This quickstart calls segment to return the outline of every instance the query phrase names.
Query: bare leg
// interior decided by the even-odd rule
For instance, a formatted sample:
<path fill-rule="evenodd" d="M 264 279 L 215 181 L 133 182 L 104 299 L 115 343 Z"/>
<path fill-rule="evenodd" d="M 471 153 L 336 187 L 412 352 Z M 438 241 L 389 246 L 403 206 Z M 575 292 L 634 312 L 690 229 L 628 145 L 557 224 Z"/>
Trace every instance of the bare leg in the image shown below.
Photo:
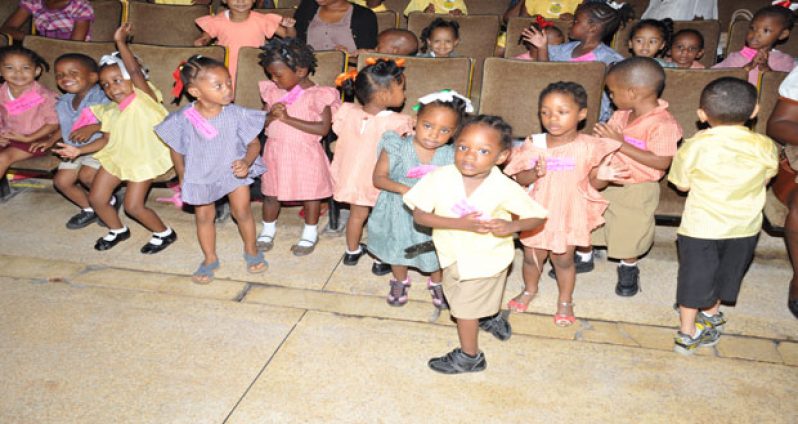
<path fill-rule="evenodd" d="M 88 166 L 82 166 L 78 173 L 79 179 L 81 183 L 86 189 L 90 189 L 93 181 L 98 171 L 97 169 L 92 168 Z"/>
<path fill-rule="evenodd" d="M 475 319 L 463 319 L 457 318 L 457 327 L 458 335 L 462 351 L 468 355 L 475 356 L 479 353 L 478 342 L 479 321 Z"/>
<path fill-rule="evenodd" d="M 152 181 L 151 180 L 140 182 L 128 182 L 125 197 L 125 211 L 132 217 L 142 224 L 144 227 L 153 232 L 165 232 L 167 228 L 162 221 L 154 211 L 145 205 L 146 200 Z M 106 205 L 110 199 L 110 196 L 106 201 Z M 109 208 L 113 209 L 109 204 Z"/>
<path fill-rule="evenodd" d="M 788 200 L 789 211 L 784 225 L 785 231 L 785 239 L 789 255 L 793 270 L 793 275 L 790 283 L 788 300 L 798 300 L 798 190 L 794 190 Z"/>
<path fill-rule="evenodd" d="M 281 204 L 276 197 L 270 196 L 264 196 L 262 204 L 262 220 L 265 222 L 274 222 L 278 218 L 281 206 Z"/>
<path fill-rule="evenodd" d="M 538 292 L 539 281 L 543 265 L 550 251 L 540 249 L 536 249 L 524 246 L 523 250 L 524 254 L 522 269 L 522 274 L 525 286 L 524 291 L 518 295 L 509 303 L 509 308 L 517 312 L 522 312 L 526 310 L 526 306 L 530 303 L 532 299 Z"/>
<path fill-rule="evenodd" d="M 228 195 L 232 214 L 238 224 L 238 228 L 244 244 L 244 251 L 249 255 L 254 256 L 257 254 L 256 241 L 256 230 L 254 220 L 251 209 L 249 186 L 240 186 Z"/>
<path fill-rule="evenodd" d="M 401 282 L 406 280 L 408 277 L 408 267 L 406 266 L 395 265 L 391 265 L 391 269 L 394 279 Z"/>
<path fill-rule="evenodd" d="M 14 163 L 33 157 L 33 154 L 19 149 L 10 147 L 0 148 L 0 176 L 4 176 L 8 170 L 9 167 Z"/>
<path fill-rule="evenodd" d="M 320 214 L 321 204 L 321 200 L 308 200 L 304 202 L 304 217 L 306 225 L 317 225 L 319 220 Z"/>
<path fill-rule="evenodd" d="M 115 230 L 123 227 L 116 209 L 109 204 L 111 196 L 116 188 L 121 182 L 118 178 L 109 173 L 105 169 L 100 168 L 92 184 L 89 194 L 89 203 L 101 220 L 111 229 Z"/>
<path fill-rule="evenodd" d="M 82 209 L 89 208 L 89 202 L 88 195 L 84 188 L 78 184 L 79 178 L 79 170 L 67 169 L 60 169 L 53 178 L 53 183 L 57 190 L 73 203 Z"/>
<path fill-rule="evenodd" d="M 442 279 L 442 270 L 438 270 L 431 273 L 430 274 L 430 280 L 434 283 L 436 284 L 441 283 Z"/>
<path fill-rule="evenodd" d="M 346 229 L 346 237 L 347 249 L 352 252 L 357 251 L 359 248 L 362 237 L 363 229 L 369 214 L 370 210 L 369 206 L 350 205 L 350 213 Z"/>
<path fill-rule="evenodd" d="M 576 271 L 574 261 L 574 246 L 569 246 L 565 253 L 557 254 L 552 253 L 551 257 L 552 263 L 555 268 L 559 292 L 558 303 L 558 314 L 563 314 L 570 315 L 573 313 L 570 305 L 563 305 L 563 303 L 572 303 L 575 286 Z"/>
<path fill-rule="evenodd" d="M 690 308 L 680 305 L 680 331 L 684 334 L 688 335 L 691 337 L 695 337 L 695 328 L 696 330 L 695 322 L 698 311 L 698 309 Z"/>
<path fill-rule="evenodd" d="M 204 256 L 204 264 L 207 265 L 213 263 L 218 259 L 216 251 L 216 239 L 215 216 L 215 205 L 212 203 L 203 205 L 195 205 L 194 209 L 195 213 L 195 220 L 197 228 L 197 235 L 200 246 Z"/>

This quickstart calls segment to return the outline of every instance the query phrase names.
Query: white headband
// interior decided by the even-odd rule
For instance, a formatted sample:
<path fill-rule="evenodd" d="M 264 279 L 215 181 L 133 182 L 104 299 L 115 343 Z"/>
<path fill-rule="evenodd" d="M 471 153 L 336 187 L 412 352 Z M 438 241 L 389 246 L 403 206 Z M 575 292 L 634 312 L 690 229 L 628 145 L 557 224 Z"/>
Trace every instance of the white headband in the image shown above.
<path fill-rule="evenodd" d="M 99 62 L 99 66 L 104 66 L 117 65 L 119 68 L 122 75 L 125 80 L 130 80 L 131 78 L 129 73 L 125 66 L 123 61 L 119 52 L 118 51 L 111 54 L 102 56 Z M 143 66 L 141 59 L 135 55 L 135 57 L 140 66 L 141 71 L 145 79 L 145 80 L 149 80 L 149 70 Z"/>
<path fill-rule="evenodd" d="M 447 89 L 426 95 L 418 99 L 419 105 L 425 105 L 437 101 L 447 103 L 451 103 L 456 97 L 465 103 L 465 113 L 473 113 L 474 109 L 471 101 L 454 90 L 449 90 Z"/>

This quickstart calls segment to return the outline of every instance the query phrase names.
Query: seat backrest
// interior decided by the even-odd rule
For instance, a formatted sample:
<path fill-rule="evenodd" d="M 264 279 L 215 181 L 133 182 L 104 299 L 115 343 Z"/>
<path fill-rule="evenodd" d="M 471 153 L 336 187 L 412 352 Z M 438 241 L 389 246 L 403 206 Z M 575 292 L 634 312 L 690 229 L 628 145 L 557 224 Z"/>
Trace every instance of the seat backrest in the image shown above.
<path fill-rule="evenodd" d="M 601 62 L 536 62 L 499 58 L 486 58 L 484 65 L 482 92 L 480 98 L 479 113 L 498 115 L 502 117 L 513 126 L 514 137 L 523 137 L 543 131 L 538 116 L 539 93 L 551 83 L 562 81 L 572 81 L 581 84 L 588 93 L 588 116 L 583 130 L 589 132 L 598 119 L 605 71 L 605 64 Z"/>
<path fill-rule="evenodd" d="M 736 52 L 742 49 L 745 44 L 745 40 L 750 21 L 746 20 L 738 20 L 732 24 L 728 37 L 728 41 L 725 54 L 728 56 L 729 52 Z M 798 35 L 793 34 L 784 42 L 776 46 L 776 49 L 780 51 L 788 54 L 794 57 L 798 55 Z"/>
<path fill-rule="evenodd" d="M 463 95 L 468 96 L 469 86 L 472 70 L 472 59 L 463 57 L 455 58 L 440 58 L 442 59 L 385 55 L 381 54 L 361 54 L 358 58 L 358 69 L 365 67 L 365 60 L 369 57 L 382 57 L 401 58 L 405 60 L 406 91 L 405 90 L 406 100 L 403 110 L 404 113 L 412 114 L 412 108 L 422 96 L 445 89 L 452 89 Z"/>
<path fill-rule="evenodd" d="M 262 103 L 258 86 L 258 82 L 268 78 L 260 64 L 259 56 L 261 52 L 259 48 L 245 47 L 240 50 L 238 60 L 238 72 L 236 84 L 236 103 L 247 108 L 261 109 Z M 311 80 L 318 85 L 327 86 L 334 86 L 336 77 L 343 71 L 346 57 L 341 51 L 319 51 L 315 53 L 317 64 L 315 74 L 310 76 Z"/>
<path fill-rule="evenodd" d="M 635 15 L 634 13 L 635 18 L 640 18 L 649 6 L 650 2 L 649 0 L 628 0 L 627 3 L 633 8 Z"/>
<path fill-rule="evenodd" d="M 193 46 L 193 42 L 203 33 L 195 23 L 196 19 L 209 14 L 210 8 L 206 5 L 184 6 L 153 4 L 137 2 L 129 2 L 127 20 L 134 28 L 133 42 L 140 44 L 148 44 L 166 46 Z"/>
<path fill-rule="evenodd" d="M 1 33 L 0 34 L 0 47 L 4 47 L 10 45 L 11 43 L 11 38 L 7 34 Z"/>
<path fill-rule="evenodd" d="M 388 11 L 379 12 L 375 13 L 377 18 L 378 28 L 378 34 L 386 29 L 397 28 L 398 24 L 398 15 L 395 11 L 387 10 Z"/>
<path fill-rule="evenodd" d="M 88 42 L 65 40 L 54 39 L 38 36 L 26 36 L 23 42 L 23 46 L 37 52 L 50 66 L 50 71 L 42 73 L 39 79 L 40 83 L 50 89 L 58 92 L 58 88 L 54 78 L 54 60 L 65 53 L 81 53 L 93 58 L 98 61 L 102 55 L 108 54 L 116 50 L 114 42 Z"/>
<path fill-rule="evenodd" d="M 665 68 L 666 84 L 661 98 L 669 103 L 669 111 L 681 125 L 685 139 L 694 135 L 700 129 L 696 113 L 702 91 L 707 84 L 721 77 L 734 77 L 747 80 L 747 73 L 741 68 L 695 69 L 687 69 Z"/>
<path fill-rule="evenodd" d="M 775 71 L 763 73 L 759 93 L 759 110 L 758 115 L 755 119 L 754 128 L 755 131 L 762 134 L 766 133 L 767 122 L 774 109 L 779 97 L 779 87 L 788 74 L 787 72 L 780 72 Z"/>
<path fill-rule="evenodd" d="M 724 32 L 729 31 L 730 27 L 733 22 L 733 17 L 738 10 L 745 10 L 752 15 L 759 9 L 770 4 L 761 0 L 721 0 L 717 2 L 718 4 L 718 19 Z"/>
<path fill-rule="evenodd" d="M 530 26 L 536 20 L 530 17 L 512 17 L 508 22 L 506 31 L 507 39 L 504 58 L 512 58 L 527 51 L 523 44 L 518 42 L 522 31 Z M 566 39 L 572 25 L 574 21 L 568 20 L 551 20 L 557 28 L 561 30 Z"/>
<path fill-rule="evenodd" d="M 710 67 L 716 63 L 718 43 L 719 43 L 721 28 L 719 21 L 715 20 L 704 20 L 702 21 L 674 21 L 673 32 L 675 33 L 683 29 L 692 29 L 696 30 L 703 35 L 704 41 L 704 55 L 699 61 L 707 67 Z M 628 43 L 630 35 L 631 28 L 639 21 L 635 20 L 620 30 L 616 36 L 614 46 L 615 50 L 625 57 L 630 57 L 632 54 L 628 47 Z"/>
<path fill-rule="evenodd" d="M 254 9 L 254 11 L 265 14 L 277 14 L 284 17 L 293 18 L 294 14 L 296 10 L 295 8 L 275 8 L 271 9 Z"/>
<path fill-rule="evenodd" d="M 151 82 L 162 92 L 164 98 L 163 102 L 165 107 L 170 111 L 176 110 L 179 106 L 172 104 L 173 98 L 171 94 L 174 82 L 172 74 L 181 62 L 196 54 L 215 59 L 223 62 L 225 57 L 225 49 L 220 46 L 186 47 L 181 47 L 134 44 L 130 47 L 136 55 L 140 57 L 145 66 L 149 69 Z M 185 98 L 181 105 L 186 103 Z"/>
<path fill-rule="evenodd" d="M 302 1 L 300 0 L 275 0 L 275 6 L 279 8 L 291 8 L 296 9 L 300 3 Z"/>
<path fill-rule="evenodd" d="M 119 26 L 122 21 L 123 11 L 125 4 L 117 0 L 96 0 L 91 3 L 94 10 L 95 18 L 91 25 L 91 33 L 92 41 L 113 41 L 113 36 L 115 31 Z"/>
<path fill-rule="evenodd" d="M 500 16 L 504 14 L 510 5 L 510 0 L 468 0 L 466 3 L 469 15 L 498 15 Z"/>
<path fill-rule="evenodd" d="M 398 16 L 398 22 L 399 28 L 407 28 L 408 23 L 407 18 L 404 14 L 404 11 L 408 4 L 409 4 L 410 0 L 385 0 L 383 4 L 390 10 L 395 11 Z"/>

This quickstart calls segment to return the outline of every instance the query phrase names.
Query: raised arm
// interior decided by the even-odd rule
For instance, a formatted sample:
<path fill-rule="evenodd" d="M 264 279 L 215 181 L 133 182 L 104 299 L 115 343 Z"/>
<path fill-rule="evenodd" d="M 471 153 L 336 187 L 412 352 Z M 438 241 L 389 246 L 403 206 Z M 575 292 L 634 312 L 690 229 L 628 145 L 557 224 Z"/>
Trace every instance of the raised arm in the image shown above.
<path fill-rule="evenodd" d="M 0 27 L 0 32 L 8 34 L 16 41 L 20 41 L 27 35 L 21 29 L 23 25 L 31 16 L 30 12 L 26 9 L 18 7 L 6 20 Z"/>
<path fill-rule="evenodd" d="M 150 87 L 146 80 L 139 64 L 129 47 L 127 40 L 132 33 L 132 29 L 130 23 L 124 23 L 116 31 L 114 35 L 114 39 L 122 60 L 134 86 L 146 93 L 155 100 L 158 101 L 157 97 Z"/>

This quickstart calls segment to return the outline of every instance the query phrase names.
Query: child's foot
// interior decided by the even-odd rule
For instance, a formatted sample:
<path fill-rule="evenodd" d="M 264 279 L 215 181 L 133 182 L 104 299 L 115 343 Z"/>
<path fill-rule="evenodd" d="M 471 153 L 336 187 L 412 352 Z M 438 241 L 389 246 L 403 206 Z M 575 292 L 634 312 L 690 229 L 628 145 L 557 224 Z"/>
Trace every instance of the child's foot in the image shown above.
<path fill-rule="evenodd" d="M 500 341 L 505 341 L 511 338 L 512 333 L 512 329 L 507 317 L 509 310 L 504 312 L 500 312 L 493 316 L 479 319 L 479 325 L 481 329 L 490 333 Z"/>
<path fill-rule="evenodd" d="M 97 221 L 98 217 L 94 211 L 90 209 L 88 210 L 82 208 L 79 213 L 71 217 L 66 224 L 66 228 L 71 229 L 80 229 L 85 227 Z"/>
<path fill-rule="evenodd" d="M 112 248 L 117 244 L 122 241 L 126 240 L 131 237 L 130 231 L 126 226 L 121 229 L 117 230 L 110 230 L 108 234 L 98 239 L 95 244 L 94 248 L 99 251 L 103 251 L 108 250 Z"/>
<path fill-rule="evenodd" d="M 721 312 L 711 316 L 707 315 L 703 312 L 699 312 L 696 317 L 696 322 L 701 324 L 706 327 L 710 327 L 716 330 L 720 333 L 722 333 L 726 322 L 724 314 Z"/>
<path fill-rule="evenodd" d="M 245 260 L 247 268 L 247 272 L 252 274 L 256 274 L 265 272 L 268 268 L 268 262 L 265 260 L 262 252 L 259 252 L 255 255 L 250 255 L 245 252 L 243 256 Z"/>
<path fill-rule="evenodd" d="M 444 356 L 433 358 L 428 361 L 428 366 L 435 371 L 446 374 L 456 374 L 470 372 L 476 372 L 483 371 L 486 367 L 486 362 L 484 354 L 480 352 L 475 356 L 470 356 L 463 352 L 459 347 Z"/>
<path fill-rule="evenodd" d="M 571 302 L 558 302 L 558 310 L 554 317 L 554 321 L 557 326 L 562 327 L 567 327 L 573 325 L 576 321 L 573 311 L 574 304 Z"/>
<path fill-rule="evenodd" d="M 202 262 L 196 271 L 192 275 L 192 281 L 197 284 L 205 285 L 211 283 L 214 278 L 214 271 L 221 267 L 218 259 L 208 264 Z"/>
<path fill-rule="evenodd" d="M 381 276 L 386 275 L 391 272 L 391 265 L 389 264 L 383 263 L 379 260 L 375 260 L 372 266 L 371 270 L 373 274 L 377 276 Z"/>
<path fill-rule="evenodd" d="M 435 307 L 439 309 L 447 309 L 449 307 L 444 295 L 442 285 L 439 283 L 434 283 L 431 279 L 427 279 L 427 288 L 430 292 L 432 298 L 432 302 Z"/>
<path fill-rule="evenodd" d="M 391 279 L 389 282 L 390 288 L 389 293 L 387 296 L 387 303 L 392 306 L 402 306 L 406 304 L 408 300 L 408 291 L 411 284 L 410 280 L 411 279 L 407 278 L 403 281 L 399 281 L 395 279 Z"/>
<path fill-rule="evenodd" d="M 635 265 L 630 266 L 621 263 L 617 268 L 618 279 L 615 290 L 617 295 L 625 297 L 631 297 L 638 293 L 639 289 L 639 268 Z"/>
<path fill-rule="evenodd" d="M 508 302 L 507 306 L 510 311 L 521 313 L 526 312 L 529 304 L 536 295 L 538 291 L 530 292 L 525 290 L 520 294 Z"/>
<path fill-rule="evenodd" d="M 798 299 L 788 299 L 788 308 L 794 316 L 797 320 L 798 318 Z"/>
<path fill-rule="evenodd" d="M 172 228 L 168 228 L 164 232 L 158 233 L 153 233 L 152 237 L 148 243 L 141 248 L 141 253 L 146 254 L 154 254 L 163 250 L 177 240 L 177 234 Z"/>
<path fill-rule="evenodd" d="M 691 355 L 696 351 L 698 347 L 705 346 L 713 346 L 717 344 L 721 335 L 717 330 L 697 322 L 696 325 L 696 333 L 692 337 L 679 331 L 677 333 L 674 340 L 674 351 L 684 355 Z"/>
<path fill-rule="evenodd" d="M 357 265 L 358 261 L 359 261 L 360 257 L 364 255 L 366 251 L 366 247 L 364 244 L 360 244 L 358 250 L 353 252 L 346 250 L 343 259 L 343 264 L 349 266 L 353 266 Z"/>

